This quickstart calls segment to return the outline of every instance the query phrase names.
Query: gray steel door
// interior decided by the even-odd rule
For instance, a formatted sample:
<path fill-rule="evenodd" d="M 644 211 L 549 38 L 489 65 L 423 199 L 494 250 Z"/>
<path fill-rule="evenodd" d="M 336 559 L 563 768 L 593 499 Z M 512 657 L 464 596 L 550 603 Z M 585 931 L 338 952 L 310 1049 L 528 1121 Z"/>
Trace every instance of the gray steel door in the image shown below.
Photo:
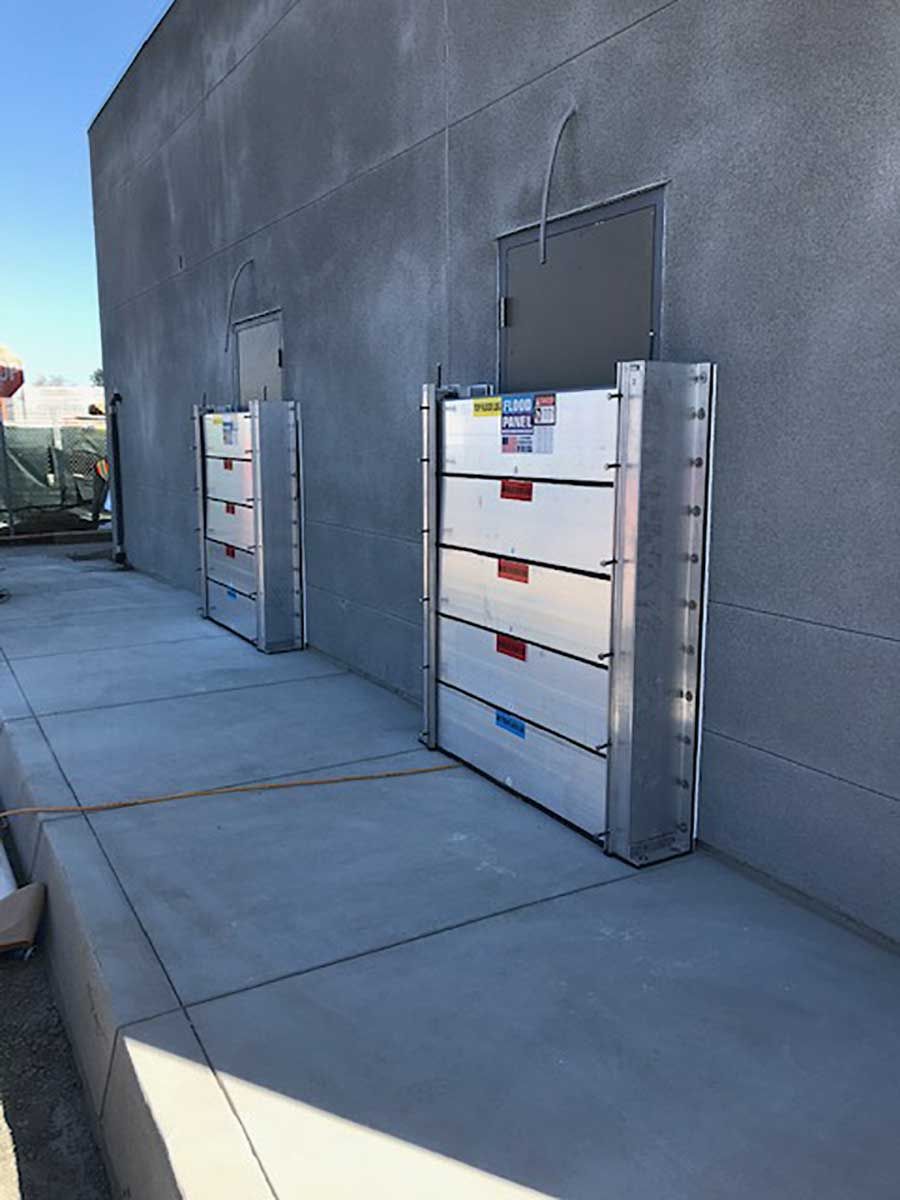
<path fill-rule="evenodd" d="M 537 228 L 524 231 L 500 241 L 501 330 L 500 335 L 500 385 L 504 393 L 551 388 L 558 390 L 611 385 L 616 381 L 616 362 L 653 358 L 659 299 L 659 253 L 661 240 L 662 194 L 650 193 L 639 198 L 599 208 L 551 223 L 548 230 L 546 263 L 540 263 Z"/>
<path fill-rule="evenodd" d="M 282 376 L 281 317 L 276 315 L 241 325 L 236 328 L 239 403 L 245 407 L 252 400 L 282 400 Z"/>

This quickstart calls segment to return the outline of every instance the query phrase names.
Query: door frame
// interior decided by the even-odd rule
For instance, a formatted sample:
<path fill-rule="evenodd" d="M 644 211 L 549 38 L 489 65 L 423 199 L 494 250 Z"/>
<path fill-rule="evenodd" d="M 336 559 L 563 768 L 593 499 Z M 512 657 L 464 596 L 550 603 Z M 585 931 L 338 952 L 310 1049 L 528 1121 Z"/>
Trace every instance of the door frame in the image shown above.
<path fill-rule="evenodd" d="M 661 340 L 665 216 L 666 182 L 653 184 L 606 201 L 573 210 L 547 221 L 547 256 L 552 255 L 552 238 L 580 228 L 649 208 L 654 209 L 652 261 L 651 306 L 652 331 L 647 358 L 652 359 L 658 357 Z M 533 242 L 537 256 L 540 236 L 540 221 L 497 237 L 496 312 L 495 380 L 498 393 L 504 390 L 503 367 L 505 324 L 500 318 L 501 304 L 507 296 L 508 273 L 507 251 Z"/>
<path fill-rule="evenodd" d="M 232 321 L 231 332 L 234 344 L 234 349 L 232 369 L 232 390 L 235 410 L 242 410 L 242 404 L 240 390 L 240 343 L 239 334 L 247 329 L 273 321 L 277 321 L 279 326 L 279 343 L 281 354 L 281 361 L 280 366 L 283 371 L 284 347 L 284 333 L 283 310 L 279 308 L 274 308 Z M 284 396 L 284 389 L 282 385 L 282 399 Z"/>

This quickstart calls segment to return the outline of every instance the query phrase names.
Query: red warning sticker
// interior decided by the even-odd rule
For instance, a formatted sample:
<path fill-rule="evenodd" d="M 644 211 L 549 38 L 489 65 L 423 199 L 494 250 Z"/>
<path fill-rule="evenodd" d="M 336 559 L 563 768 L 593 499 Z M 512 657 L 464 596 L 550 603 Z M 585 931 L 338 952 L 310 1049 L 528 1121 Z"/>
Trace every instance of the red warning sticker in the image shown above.
<path fill-rule="evenodd" d="M 533 422 L 535 426 L 552 426 L 556 424 L 556 393 L 551 393 L 535 395 Z"/>
<path fill-rule="evenodd" d="M 235 548 L 226 544 L 225 549 L 226 556 L 230 558 L 235 558 L 236 554 Z"/>
<path fill-rule="evenodd" d="M 529 564 L 507 559 L 501 558 L 498 560 L 497 571 L 498 577 L 512 581 L 529 584 Z"/>
<path fill-rule="evenodd" d="M 523 662 L 527 660 L 527 644 L 522 640 L 503 634 L 496 634 L 496 651 Z"/>
<path fill-rule="evenodd" d="M 533 498 L 533 483 L 530 481 L 526 481 L 514 479 L 501 480 L 501 489 L 500 493 L 501 499 L 524 501 L 531 502 Z"/>
<path fill-rule="evenodd" d="M 227 458 L 223 460 L 224 470 L 229 471 L 233 471 L 233 460 Z"/>
<path fill-rule="evenodd" d="M 225 510 L 228 515 L 234 515 L 236 510 L 234 503 L 226 502 L 225 506 Z"/>

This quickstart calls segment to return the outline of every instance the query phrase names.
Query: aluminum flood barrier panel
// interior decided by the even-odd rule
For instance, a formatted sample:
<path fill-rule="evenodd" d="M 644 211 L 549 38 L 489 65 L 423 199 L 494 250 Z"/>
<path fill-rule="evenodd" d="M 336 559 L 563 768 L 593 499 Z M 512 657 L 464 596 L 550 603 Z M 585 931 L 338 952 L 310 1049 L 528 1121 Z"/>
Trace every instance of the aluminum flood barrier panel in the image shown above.
<path fill-rule="evenodd" d="M 301 649 L 305 643 L 305 615 L 302 561 L 302 447 L 299 405 L 291 401 L 252 401 L 246 411 L 196 406 L 194 413 L 201 566 L 201 605 L 203 614 L 268 652 Z"/>
<path fill-rule="evenodd" d="M 715 369 L 711 364 L 619 363 L 616 387 L 490 396 L 428 386 L 423 390 L 424 739 L 576 826 L 630 863 L 640 866 L 691 850 L 694 838 L 703 693 L 703 662 Z"/>

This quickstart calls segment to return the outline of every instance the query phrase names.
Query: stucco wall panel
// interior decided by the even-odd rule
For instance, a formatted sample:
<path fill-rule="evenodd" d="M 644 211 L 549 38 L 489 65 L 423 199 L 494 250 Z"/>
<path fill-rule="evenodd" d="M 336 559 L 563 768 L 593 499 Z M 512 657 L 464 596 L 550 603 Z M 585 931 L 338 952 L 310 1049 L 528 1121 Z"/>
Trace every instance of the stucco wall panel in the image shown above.
<path fill-rule="evenodd" d="M 205 91 L 203 65 L 202 34 L 208 0 L 178 0 L 145 43 L 133 65 L 96 118 L 91 128 L 91 136 L 95 205 L 102 206 L 116 187 L 126 180 L 137 166 L 154 154 L 200 101 Z"/>
<path fill-rule="evenodd" d="M 711 733 L 706 739 L 700 835 L 705 842 L 830 905 L 852 918 L 900 942 L 900 803 Z"/>
<path fill-rule="evenodd" d="M 564 4 L 549 4 L 544 0 L 503 0 L 497 3 L 485 3 L 481 0 L 448 0 L 448 42 L 450 67 L 448 81 L 450 116 L 455 120 L 482 107 L 605 38 L 609 38 L 661 8 L 672 0 L 577 0 Z"/>
<path fill-rule="evenodd" d="M 713 603 L 709 619 L 707 718 L 708 729 L 883 793 L 900 801 L 900 742 L 896 736 L 900 711 L 900 642 L 887 641 Z"/>
<path fill-rule="evenodd" d="M 217 102 L 224 107 L 226 186 L 225 240 L 231 241 L 315 199 L 439 130 L 443 122 L 443 97 L 440 89 L 442 6 L 437 0 L 370 0 L 364 6 L 349 0 L 329 4 L 301 3 L 292 8 L 273 35 L 264 39 L 218 89 Z"/>

